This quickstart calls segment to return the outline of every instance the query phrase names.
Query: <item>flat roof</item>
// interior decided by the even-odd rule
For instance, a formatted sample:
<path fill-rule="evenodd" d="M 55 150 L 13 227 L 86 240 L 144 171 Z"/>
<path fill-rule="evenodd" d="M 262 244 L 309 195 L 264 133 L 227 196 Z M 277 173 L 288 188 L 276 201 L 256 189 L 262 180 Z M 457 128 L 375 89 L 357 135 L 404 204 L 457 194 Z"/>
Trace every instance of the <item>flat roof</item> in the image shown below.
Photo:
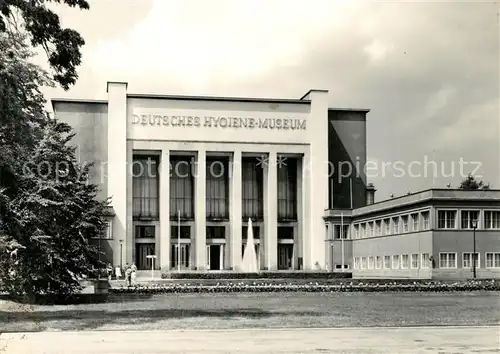
<path fill-rule="evenodd" d="M 128 98 L 158 99 L 183 100 L 206 101 L 215 101 L 238 102 L 244 102 L 267 103 L 277 103 L 300 104 L 310 104 L 311 100 L 290 99 L 266 98 L 235 97 L 228 97 L 206 96 L 175 95 L 144 94 L 127 94 Z"/>
<path fill-rule="evenodd" d="M 366 113 L 370 112 L 370 109 L 360 108 L 328 108 L 329 111 L 349 111 L 362 112 L 366 112 Z"/>

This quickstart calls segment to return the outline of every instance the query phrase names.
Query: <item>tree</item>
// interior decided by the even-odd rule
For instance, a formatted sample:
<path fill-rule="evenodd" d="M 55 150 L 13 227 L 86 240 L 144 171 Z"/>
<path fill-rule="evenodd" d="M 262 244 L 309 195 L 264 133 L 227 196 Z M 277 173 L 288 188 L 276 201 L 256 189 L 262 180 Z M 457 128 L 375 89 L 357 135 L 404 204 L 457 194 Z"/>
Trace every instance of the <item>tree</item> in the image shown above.
<path fill-rule="evenodd" d="M 469 174 L 468 176 L 463 179 L 458 188 L 464 190 L 477 190 L 481 189 L 486 190 L 490 189 L 490 184 L 486 184 L 482 181 L 478 181 L 472 174 Z"/>
<path fill-rule="evenodd" d="M 49 74 L 29 62 L 31 55 L 24 37 L 19 33 L 0 33 L 0 255 L 0 290 L 13 294 L 33 296 L 45 293 L 70 294 L 79 288 L 79 278 L 90 273 L 93 269 L 101 267 L 98 250 L 90 240 L 102 232 L 105 224 L 103 215 L 108 201 L 97 201 L 97 186 L 88 182 L 90 165 L 80 166 L 75 157 L 75 148 L 69 144 L 73 135 L 69 126 L 51 119 L 44 110 L 45 100 L 39 88 L 43 85 L 53 85 Z"/>
<path fill-rule="evenodd" d="M 92 238 L 103 233 L 106 224 L 103 218 L 108 201 L 97 201 L 97 186 L 88 182 L 90 165 L 81 165 L 76 161 L 75 148 L 69 145 L 73 135 L 68 124 L 52 121 L 45 126 L 42 137 L 31 156 L 23 165 L 23 172 L 20 183 L 20 191 L 9 204 L 8 212 L 10 217 L 9 235 L 23 247 L 17 252 L 15 274 L 4 274 L 4 286 L 9 293 L 33 295 L 50 292 L 60 295 L 71 294 L 80 288 L 79 278 L 90 273 L 95 269 L 103 266 L 99 260 L 99 250 L 92 243 Z"/>
<path fill-rule="evenodd" d="M 47 8 L 46 2 L 62 3 L 72 7 L 77 7 L 85 10 L 89 9 L 89 3 L 85 0 L 0 0 L 0 33 L 5 32 L 13 33 L 19 31 L 18 20 L 22 19 L 22 24 L 33 46 L 43 48 L 48 57 L 48 61 L 53 72 L 53 79 L 58 83 L 66 90 L 75 83 L 78 77 L 76 69 L 81 63 L 81 47 L 86 43 L 78 32 L 72 29 L 62 28 L 57 14 Z"/>

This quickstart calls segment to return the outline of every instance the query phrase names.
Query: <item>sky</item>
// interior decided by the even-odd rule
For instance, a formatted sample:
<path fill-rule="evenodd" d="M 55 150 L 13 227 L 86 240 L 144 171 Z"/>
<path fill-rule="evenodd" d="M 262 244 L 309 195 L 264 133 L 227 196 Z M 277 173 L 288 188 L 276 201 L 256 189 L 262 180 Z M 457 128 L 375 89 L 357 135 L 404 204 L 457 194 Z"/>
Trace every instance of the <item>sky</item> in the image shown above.
<path fill-rule="evenodd" d="M 499 60 L 500 45 L 498 5 L 492 2 L 437 1 L 255 0 L 91 0 L 88 12 L 55 5 L 63 25 L 78 30 L 86 41 L 77 84 L 66 92 L 61 89 L 46 89 L 47 98 L 59 97 L 94 99 L 106 99 L 106 81 L 128 81 L 128 92 L 141 93 L 290 98 L 299 98 L 311 88 L 328 90 L 330 107 L 368 108 L 367 125 L 368 182 L 375 183 L 377 201 L 432 187 L 445 188 L 449 183 L 455 188 L 466 174 L 470 173 L 500 189 L 500 125 L 499 102 L 500 79 Z"/>

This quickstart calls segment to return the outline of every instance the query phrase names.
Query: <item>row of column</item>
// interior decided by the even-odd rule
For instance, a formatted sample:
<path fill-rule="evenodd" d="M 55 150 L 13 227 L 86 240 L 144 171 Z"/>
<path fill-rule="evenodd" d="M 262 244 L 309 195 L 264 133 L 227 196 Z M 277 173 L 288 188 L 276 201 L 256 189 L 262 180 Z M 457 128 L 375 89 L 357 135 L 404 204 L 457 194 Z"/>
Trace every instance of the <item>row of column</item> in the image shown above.
<path fill-rule="evenodd" d="M 263 247 L 266 269 L 271 270 L 277 270 L 277 179 L 276 152 L 269 152 L 268 159 L 269 163 L 264 165 L 264 232 Z M 229 166 L 232 166 L 229 183 L 230 195 L 229 201 L 231 229 L 229 250 L 230 254 L 230 268 L 237 271 L 241 263 L 242 233 L 242 151 L 234 151 Z M 197 150 L 197 158 L 195 184 L 195 237 L 194 242 L 195 264 L 196 270 L 206 270 L 206 206 L 205 202 L 206 188 L 206 150 Z M 161 155 L 160 176 L 160 262 L 161 270 L 168 270 L 170 266 L 170 211 L 169 168 L 170 154 L 168 150 L 163 150 Z"/>

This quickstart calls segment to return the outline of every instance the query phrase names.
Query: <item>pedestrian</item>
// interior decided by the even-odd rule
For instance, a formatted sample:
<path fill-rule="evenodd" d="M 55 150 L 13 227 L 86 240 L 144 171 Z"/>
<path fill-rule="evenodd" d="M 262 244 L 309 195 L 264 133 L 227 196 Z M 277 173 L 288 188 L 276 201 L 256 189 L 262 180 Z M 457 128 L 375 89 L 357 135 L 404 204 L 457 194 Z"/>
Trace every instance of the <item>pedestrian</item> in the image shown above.
<path fill-rule="evenodd" d="M 112 279 L 113 272 L 113 268 L 110 263 L 108 263 L 107 268 L 108 280 L 111 281 Z"/>
<path fill-rule="evenodd" d="M 136 285 L 136 280 L 137 268 L 135 264 L 136 263 L 132 263 L 131 270 L 131 283 L 134 285 Z"/>
<path fill-rule="evenodd" d="M 127 262 L 125 273 L 125 275 L 127 286 L 131 286 L 131 278 L 132 272 L 131 267 L 130 267 Z"/>

